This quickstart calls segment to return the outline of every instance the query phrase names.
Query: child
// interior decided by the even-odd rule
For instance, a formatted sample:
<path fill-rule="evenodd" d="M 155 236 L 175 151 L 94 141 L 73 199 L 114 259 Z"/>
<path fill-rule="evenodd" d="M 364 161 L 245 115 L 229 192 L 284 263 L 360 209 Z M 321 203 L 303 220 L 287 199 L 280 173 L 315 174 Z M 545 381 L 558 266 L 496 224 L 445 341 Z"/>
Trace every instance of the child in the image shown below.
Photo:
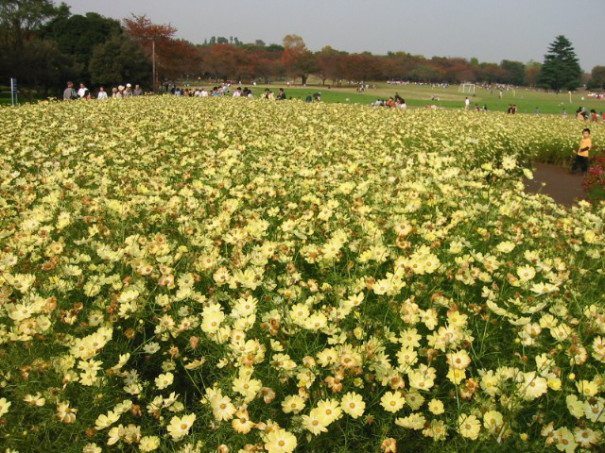
<path fill-rule="evenodd" d="M 582 132 L 582 139 L 578 150 L 576 153 L 576 157 L 572 166 L 571 172 L 574 173 L 579 166 L 583 175 L 588 171 L 589 158 L 589 151 L 592 146 L 592 140 L 590 136 L 590 129 L 586 128 Z"/>

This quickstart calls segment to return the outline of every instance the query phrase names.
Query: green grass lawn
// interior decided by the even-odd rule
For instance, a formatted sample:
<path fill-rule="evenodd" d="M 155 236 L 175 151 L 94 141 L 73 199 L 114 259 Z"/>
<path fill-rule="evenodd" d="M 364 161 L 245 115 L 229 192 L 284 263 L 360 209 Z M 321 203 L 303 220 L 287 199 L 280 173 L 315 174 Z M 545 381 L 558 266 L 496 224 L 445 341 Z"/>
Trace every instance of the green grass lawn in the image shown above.
<path fill-rule="evenodd" d="M 460 92 L 457 85 L 445 88 L 426 85 L 419 85 L 396 86 L 385 83 L 372 83 L 373 87 L 363 93 L 358 93 L 355 87 L 333 87 L 317 85 L 288 87 L 284 84 L 262 85 L 251 88 L 255 96 L 260 96 L 266 87 L 276 92 L 279 87 L 285 88 L 288 98 L 305 99 L 307 95 L 317 92 L 321 93 L 323 101 L 328 102 L 369 104 L 378 99 L 387 99 L 397 93 L 404 98 L 410 107 L 423 107 L 430 105 L 447 108 L 463 108 L 465 96 L 469 96 L 473 109 L 476 104 L 483 108 L 485 104 L 490 111 L 500 111 L 505 112 L 510 104 L 516 104 L 518 108 L 517 113 L 534 113 L 537 107 L 542 114 L 561 114 L 565 108 L 569 116 L 573 116 L 579 106 L 583 106 L 589 110 L 594 109 L 598 112 L 605 111 L 605 100 L 592 100 L 587 98 L 587 92 L 581 91 L 572 93 L 570 104 L 568 93 L 563 94 L 547 93 L 533 89 L 522 87 L 514 90 L 504 91 L 501 100 L 497 90 L 492 91 L 477 87 L 474 95 L 468 95 Z M 440 100 L 431 100 L 435 97 Z"/>

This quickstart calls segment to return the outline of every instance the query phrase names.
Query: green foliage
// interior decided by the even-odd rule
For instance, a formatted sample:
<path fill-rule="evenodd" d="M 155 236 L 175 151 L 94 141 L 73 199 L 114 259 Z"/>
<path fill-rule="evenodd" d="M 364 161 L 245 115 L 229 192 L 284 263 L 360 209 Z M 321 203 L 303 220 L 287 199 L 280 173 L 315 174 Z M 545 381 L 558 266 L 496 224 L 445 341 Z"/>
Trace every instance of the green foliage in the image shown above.
<path fill-rule="evenodd" d="M 590 169 L 584 181 L 588 200 L 595 202 L 599 201 L 604 202 L 605 200 L 605 151 L 602 151 L 591 158 Z"/>
<path fill-rule="evenodd" d="M 70 55 L 61 52 L 54 41 L 46 40 L 36 40 L 26 43 L 16 63 L 19 65 L 18 78 L 23 84 L 32 86 L 40 89 L 45 92 L 53 87 L 59 87 L 63 85 L 66 78 L 74 78 L 81 70 L 81 65 L 78 65 Z"/>
<path fill-rule="evenodd" d="M 595 66 L 591 72 L 591 77 L 587 84 L 587 88 L 592 89 L 601 90 L 605 88 L 605 66 Z"/>
<path fill-rule="evenodd" d="M 60 51 L 54 43 L 32 38 L 38 34 L 45 24 L 54 19 L 69 16 L 69 9 L 65 4 L 56 8 L 51 0 L 2 0 L 0 4 L 0 79 L 7 80 L 11 77 L 17 78 L 20 82 L 45 91 L 56 82 L 58 74 L 68 75 L 73 73 L 75 67 L 72 60 Z"/>
<path fill-rule="evenodd" d="M 55 7 L 52 0 L 2 0 L 0 3 L 0 45 L 4 45 L 14 50 L 20 49 L 24 46 L 25 42 L 31 38 L 31 34 L 38 31 L 48 21 L 56 17 L 64 17 L 69 14 L 69 8 L 64 4 L 58 7 Z"/>
<path fill-rule="evenodd" d="M 428 65 L 420 65 L 411 70 L 409 74 L 412 79 L 416 80 L 425 81 L 429 82 L 438 81 L 442 75 L 439 70 L 438 70 L 432 66 Z"/>
<path fill-rule="evenodd" d="M 75 15 L 68 17 L 58 17 L 46 26 L 42 36 L 54 40 L 57 44 L 60 51 L 66 54 L 73 56 L 77 62 L 81 64 L 83 71 L 80 77 L 85 80 L 89 80 L 88 68 L 94 47 L 98 45 L 103 44 L 114 36 L 122 35 L 122 28 L 120 24 L 117 20 L 106 18 L 96 13 L 86 13 L 86 16 L 79 15 Z"/>
<path fill-rule="evenodd" d="M 130 81 L 134 83 L 146 84 L 151 82 L 151 62 L 138 45 L 125 35 L 116 35 L 103 44 L 96 47 L 93 51 L 89 66 L 92 84 L 116 85 Z"/>
<path fill-rule="evenodd" d="M 558 35 L 550 46 L 548 52 L 545 56 L 544 63 L 538 78 L 538 84 L 543 87 L 558 91 L 562 89 L 569 90 L 575 90 L 580 84 L 580 79 L 582 72 L 576 54 L 570 41 L 564 35 Z"/>
<path fill-rule="evenodd" d="M 25 43 L 19 50 L 6 49 L 0 56 L 0 76 L 5 78 L 14 77 L 19 81 L 20 86 L 34 88 L 46 94 L 50 88 L 63 86 L 65 79 L 79 74 L 81 67 L 76 64 L 72 57 L 61 52 L 54 41 L 46 40 L 33 40 Z M 58 95 L 58 92 L 52 92 L 53 95 Z"/>
<path fill-rule="evenodd" d="M 502 69 L 508 73 L 506 76 L 508 82 L 514 85 L 523 85 L 525 74 L 525 66 L 522 62 L 507 60 L 503 60 L 500 65 Z"/>

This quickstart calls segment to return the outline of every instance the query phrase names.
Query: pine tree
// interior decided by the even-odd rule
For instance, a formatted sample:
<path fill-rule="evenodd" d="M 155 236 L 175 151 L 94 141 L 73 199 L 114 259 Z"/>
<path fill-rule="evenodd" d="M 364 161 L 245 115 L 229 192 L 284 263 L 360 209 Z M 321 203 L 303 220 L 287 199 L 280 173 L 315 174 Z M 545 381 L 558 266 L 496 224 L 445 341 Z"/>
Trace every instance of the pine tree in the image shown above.
<path fill-rule="evenodd" d="M 538 78 L 538 85 L 545 88 L 549 88 L 557 91 L 562 89 L 571 90 L 575 90 L 580 84 L 580 79 L 582 72 L 576 54 L 570 41 L 564 35 L 559 35 L 549 47 L 548 52 L 545 56 L 544 63 Z"/>

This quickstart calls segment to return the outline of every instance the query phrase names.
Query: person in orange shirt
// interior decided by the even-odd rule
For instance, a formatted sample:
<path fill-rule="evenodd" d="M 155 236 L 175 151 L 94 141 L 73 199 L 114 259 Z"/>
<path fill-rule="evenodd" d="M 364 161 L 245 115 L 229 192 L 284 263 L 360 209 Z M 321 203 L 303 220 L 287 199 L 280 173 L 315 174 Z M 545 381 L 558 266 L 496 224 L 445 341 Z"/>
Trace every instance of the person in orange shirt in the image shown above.
<path fill-rule="evenodd" d="M 582 137 L 579 148 L 576 152 L 576 157 L 571 168 L 571 172 L 574 173 L 579 167 L 583 175 L 587 172 L 589 163 L 589 152 L 592 146 L 592 140 L 590 136 L 590 128 L 585 128 L 582 132 Z"/>

